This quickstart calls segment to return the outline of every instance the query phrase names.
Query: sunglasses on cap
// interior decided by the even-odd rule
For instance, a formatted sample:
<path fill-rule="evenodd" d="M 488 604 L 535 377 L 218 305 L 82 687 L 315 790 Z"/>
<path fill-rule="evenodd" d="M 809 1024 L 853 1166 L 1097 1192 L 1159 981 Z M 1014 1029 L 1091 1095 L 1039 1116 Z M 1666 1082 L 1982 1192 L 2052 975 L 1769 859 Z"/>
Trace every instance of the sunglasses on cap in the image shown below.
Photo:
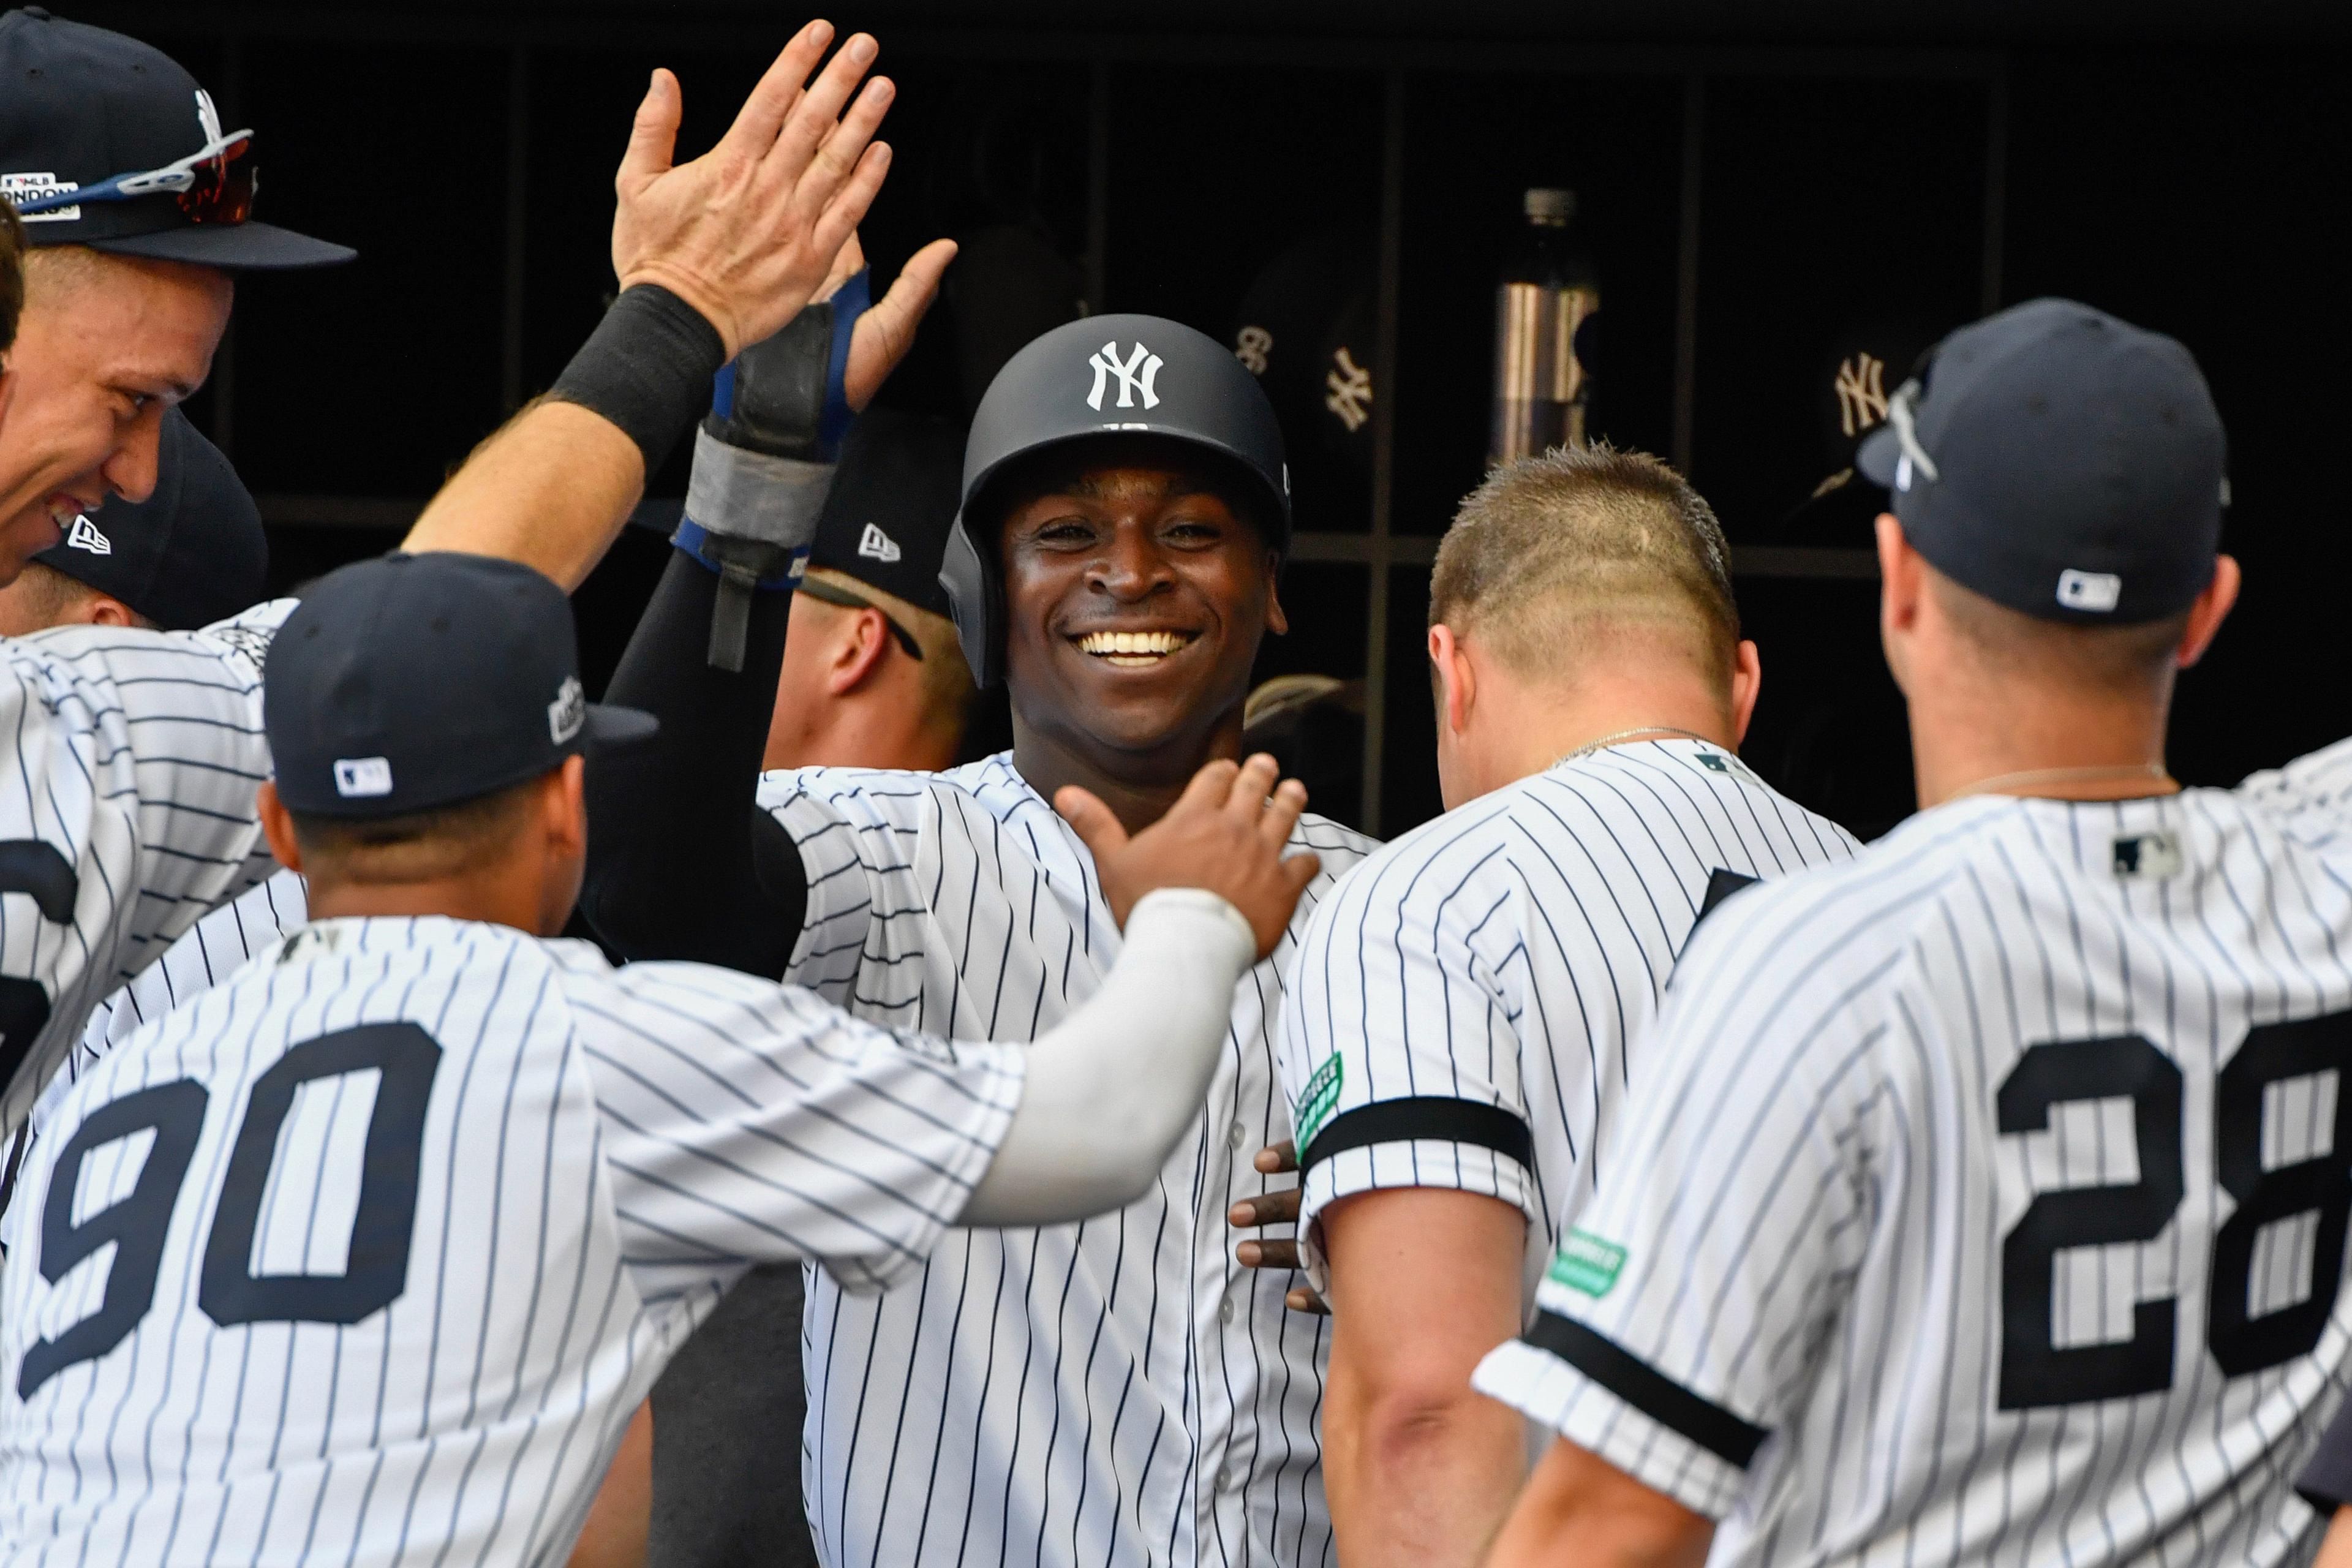
<path fill-rule="evenodd" d="M 254 144 L 254 132 L 248 129 L 216 137 L 194 153 L 161 168 L 111 176 L 94 184 L 52 193 L 15 205 L 20 216 L 87 203 L 121 202 L 169 194 L 191 224 L 232 225 L 244 223 L 250 217 L 257 185 L 257 168 L 247 160 Z"/>
<path fill-rule="evenodd" d="M 872 609 L 879 614 L 908 657 L 919 662 L 925 658 L 920 645 L 910 631 L 887 611 L 862 595 L 827 581 L 803 575 L 795 585 L 796 591 L 825 603 L 855 609 Z"/>

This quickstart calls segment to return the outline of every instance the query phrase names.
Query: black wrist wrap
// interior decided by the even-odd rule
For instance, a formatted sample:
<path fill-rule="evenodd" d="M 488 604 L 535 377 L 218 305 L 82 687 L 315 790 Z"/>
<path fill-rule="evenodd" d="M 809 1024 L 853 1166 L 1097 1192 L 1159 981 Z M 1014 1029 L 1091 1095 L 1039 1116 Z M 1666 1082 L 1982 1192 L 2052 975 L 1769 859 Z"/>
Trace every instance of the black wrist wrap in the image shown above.
<path fill-rule="evenodd" d="M 639 447 L 649 479 L 682 434 L 709 405 L 712 377 L 726 362 L 725 345 L 714 327 L 694 308 L 659 284 L 638 284 L 625 289 L 548 392 L 551 397 L 581 405 L 611 421 Z"/>

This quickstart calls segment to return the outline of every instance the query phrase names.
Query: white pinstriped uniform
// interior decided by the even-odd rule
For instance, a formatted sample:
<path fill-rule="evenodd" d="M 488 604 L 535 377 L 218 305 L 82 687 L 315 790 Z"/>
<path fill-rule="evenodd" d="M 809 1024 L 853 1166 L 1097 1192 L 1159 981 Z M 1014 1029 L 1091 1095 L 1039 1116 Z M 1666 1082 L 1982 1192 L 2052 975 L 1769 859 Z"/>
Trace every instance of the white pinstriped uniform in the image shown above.
<path fill-rule="evenodd" d="M 70 627 L 0 642 L 0 1134 L 12 1133 L 44 1085 L 79 1039 L 91 1007 L 209 910 L 267 875 L 273 864 L 257 826 L 253 791 L 270 770 L 261 719 L 261 657 L 294 601 L 267 604 L 201 634 Z"/>
<path fill-rule="evenodd" d="M 965 1202 L 1005 1131 L 1023 1081 L 1018 1051 L 905 1040 L 780 985 L 704 966 L 660 963 L 614 970 L 586 943 L 541 942 L 502 927 L 425 918 L 322 921 L 122 1044 L 50 1103 L 16 1205 L 0 1300 L 0 1528 L 10 1563 L 560 1564 L 627 1421 L 672 1352 L 751 1262 L 814 1256 L 855 1289 L 877 1289 L 915 1266 Z"/>
<path fill-rule="evenodd" d="M 2290 1481 L 2344 1393 L 2352 1339 L 2342 1288 L 2352 1155 L 2352 744 L 2227 791 L 2103 805 L 1972 797 L 1922 814 L 1853 861 L 1772 883 L 1732 901 L 1703 926 L 1672 982 L 1621 1149 L 1542 1287 L 1537 1324 L 1481 1365 L 1475 1383 L 1651 1486 L 1720 1521 L 1717 1563 L 2265 1563 L 2305 1561 L 2320 1526 Z"/>
<path fill-rule="evenodd" d="M 65 1067 L 68 1077 L 77 1077 L 141 1026 L 222 983 L 256 952 L 273 945 L 305 922 L 307 908 L 305 883 L 297 874 L 281 869 L 230 902 L 209 912 L 152 963 L 131 976 L 91 1014 L 80 1042 Z"/>
<path fill-rule="evenodd" d="M 1633 1070 L 1626 1051 L 1654 1016 L 1661 986 L 1708 902 L 1751 880 L 1853 855 L 1852 836 L 1776 794 L 1727 750 L 1698 740 L 1677 739 L 1622 745 L 1571 758 L 1463 805 L 1378 850 L 1318 908 L 1288 980 L 1278 1055 L 1306 1167 L 1301 1223 L 1311 1275 L 1328 1283 L 1313 1221 L 1335 1199 L 1378 1188 L 1444 1186 L 1495 1197 L 1521 1209 L 1528 1218 L 1528 1306 L 1563 1225 L 1605 1165 Z"/>
<path fill-rule="evenodd" d="M 1288 1133 L 1276 1092 L 1270 1028 L 1291 939 L 1237 987 L 1231 1031 L 1197 1129 L 1178 1145 L 1153 1192 L 1129 1208 L 1075 1226 L 951 1234 L 922 1271 L 879 1297 L 850 1298 L 822 1270 L 812 1274 L 804 1320 L 806 1500 L 818 1555 L 833 1568 L 905 1568 L 913 1564 L 1323 1564 L 1332 1558 L 1316 1427 L 1325 1341 L 1321 1321 L 1285 1311 L 1281 1279 L 1234 1264 L 1224 1209 L 1266 1185 L 1251 1163 L 1258 1148 Z M 1065 1016 L 1097 989 L 1119 944 L 1086 848 L 1003 754 L 940 775 L 821 769 L 768 775 L 760 797 L 799 844 L 810 887 L 806 923 L 789 976 L 865 1017 L 939 1035 L 1026 1042 Z M 1291 931 L 1370 841 L 1325 819 L 1307 816 L 1292 841 L 1324 857 Z"/>

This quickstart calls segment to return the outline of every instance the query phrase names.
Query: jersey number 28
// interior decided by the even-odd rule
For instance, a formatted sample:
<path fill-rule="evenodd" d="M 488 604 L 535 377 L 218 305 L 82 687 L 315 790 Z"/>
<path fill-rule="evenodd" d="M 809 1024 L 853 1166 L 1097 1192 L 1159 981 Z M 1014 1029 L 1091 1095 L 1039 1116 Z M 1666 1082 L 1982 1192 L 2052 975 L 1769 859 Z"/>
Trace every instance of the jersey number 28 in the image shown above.
<path fill-rule="evenodd" d="M 2273 1367 L 2313 1350 L 2326 1329 L 2342 1280 L 2352 1203 L 2352 1013 L 2254 1027 L 2218 1075 L 2214 1124 L 2217 1179 L 2236 1207 L 2213 1237 L 2206 1319 L 2208 1346 L 2226 1376 Z M 2171 1298 L 2137 1302 L 2130 1340 L 2066 1348 L 2055 1344 L 2053 1309 L 2054 1255 L 2063 1249 L 2155 1241 L 2184 1199 L 2183 1076 L 2177 1063 L 2143 1037 L 2123 1037 L 2033 1046 L 2002 1083 L 1995 1099 L 1999 1130 L 2006 1135 L 2042 1131 L 2058 1104 L 2120 1098 L 2132 1101 L 2140 1180 L 2134 1184 L 2042 1192 L 2004 1239 L 2002 1248 L 2002 1344 L 1998 1401 L 2002 1410 L 2060 1405 L 2143 1394 L 2170 1387 L 2175 1360 L 2176 1301 Z M 2326 1154 L 2265 1169 L 2263 1157 L 2265 1090 L 2331 1070 L 2336 1072 L 2332 1142 Z M 2255 1317 L 2249 1309 L 2258 1237 L 2264 1226 L 2305 1213 L 2316 1215 L 2309 1297 Z"/>
<path fill-rule="evenodd" d="M 198 1275 L 196 1305 L 221 1327 L 265 1321 L 357 1322 L 394 1301 L 404 1291 L 415 1212 L 423 1127 L 442 1047 L 414 1023 L 391 1023 L 344 1029 L 295 1046 L 256 1080 L 229 1152 Z M 184 1079 L 137 1090 L 100 1107 L 81 1123 L 56 1157 L 40 1220 L 38 1268 L 51 1285 L 109 1243 L 116 1247 L 98 1310 L 26 1351 L 16 1380 L 20 1398 L 71 1365 L 105 1355 L 134 1331 L 152 1307 L 173 1212 L 202 1132 L 210 1094 L 199 1082 Z M 373 1070 L 381 1074 L 366 1134 L 357 1207 L 342 1274 L 255 1274 L 255 1243 L 284 1124 L 303 1084 Z M 153 1138 L 129 1194 L 76 1222 L 74 1212 L 83 1163 L 91 1152 L 143 1132 Z"/>

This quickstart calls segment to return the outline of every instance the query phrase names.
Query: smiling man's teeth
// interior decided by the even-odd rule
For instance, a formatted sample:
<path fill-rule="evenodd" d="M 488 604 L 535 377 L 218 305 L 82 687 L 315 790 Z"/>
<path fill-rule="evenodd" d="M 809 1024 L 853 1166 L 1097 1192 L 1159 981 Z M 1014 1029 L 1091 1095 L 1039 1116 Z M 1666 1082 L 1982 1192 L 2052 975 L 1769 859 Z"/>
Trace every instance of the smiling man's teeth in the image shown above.
<path fill-rule="evenodd" d="M 1179 650 L 1192 639 L 1189 634 L 1169 631 L 1101 632 L 1087 634 L 1077 639 L 1083 652 L 1103 658 L 1120 667 L 1142 667 Z"/>

